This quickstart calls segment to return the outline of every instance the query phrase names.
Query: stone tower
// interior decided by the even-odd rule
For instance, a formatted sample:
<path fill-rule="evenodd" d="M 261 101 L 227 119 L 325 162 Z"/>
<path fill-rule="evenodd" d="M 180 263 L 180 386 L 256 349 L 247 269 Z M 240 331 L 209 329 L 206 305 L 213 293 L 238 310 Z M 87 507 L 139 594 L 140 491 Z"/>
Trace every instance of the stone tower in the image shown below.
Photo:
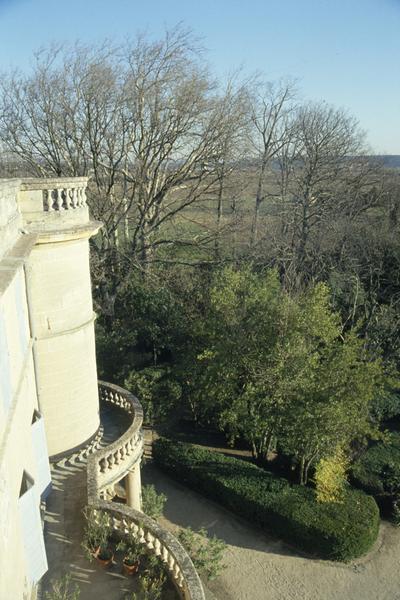
<path fill-rule="evenodd" d="M 32 179 L 22 180 L 18 198 L 19 209 L 22 215 L 24 231 L 28 234 L 36 234 L 36 241 L 25 267 L 26 284 L 39 407 L 44 418 L 49 456 L 52 458 L 67 454 L 89 442 L 99 429 L 99 407 L 94 332 L 94 315 L 92 303 L 89 262 L 89 238 L 99 230 L 101 223 L 90 221 L 85 193 L 87 178 L 82 178 Z"/>

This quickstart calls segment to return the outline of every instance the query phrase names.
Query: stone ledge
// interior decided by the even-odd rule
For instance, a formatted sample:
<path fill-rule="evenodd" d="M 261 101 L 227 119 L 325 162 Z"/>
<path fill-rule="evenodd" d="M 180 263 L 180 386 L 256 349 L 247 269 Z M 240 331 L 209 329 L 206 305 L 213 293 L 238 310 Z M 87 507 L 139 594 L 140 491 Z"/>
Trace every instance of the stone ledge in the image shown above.
<path fill-rule="evenodd" d="M 12 248 L 8 251 L 0 262 L 0 297 L 5 292 L 14 278 L 19 268 L 25 264 L 25 262 L 29 256 L 31 251 L 37 240 L 37 234 L 30 234 L 19 237 Z"/>
<path fill-rule="evenodd" d="M 59 227 L 52 229 L 44 230 L 40 223 L 31 224 L 25 224 L 31 233 L 37 233 L 37 245 L 59 243 L 83 239 L 88 239 L 97 233 L 103 225 L 100 221 L 88 221 L 87 223 L 80 225 L 76 225 L 72 227 L 64 227 L 66 228 Z"/>
<path fill-rule="evenodd" d="M 59 189 L 67 187 L 71 187 L 86 186 L 89 179 L 89 177 L 83 176 L 77 177 L 71 176 L 69 177 L 59 177 L 37 178 L 23 178 L 20 180 L 16 180 L 19 184 L 19 189 L 22 191 L 37 190 L 41 190 L 50 188 L 55 189 Z M 13 180 L 5 180 L 8 181 L 15 181 Z"/>

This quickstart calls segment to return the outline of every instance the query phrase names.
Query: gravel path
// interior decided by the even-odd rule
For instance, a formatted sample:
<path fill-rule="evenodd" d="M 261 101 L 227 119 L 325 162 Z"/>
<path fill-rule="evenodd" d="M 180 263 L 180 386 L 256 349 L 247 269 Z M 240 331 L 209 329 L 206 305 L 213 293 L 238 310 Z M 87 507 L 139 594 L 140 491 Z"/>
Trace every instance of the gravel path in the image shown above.
<path fill-rule="evenodd" d="M 180 485 L 160 472 L 154 465 L 148 463 L 143 469 L 143 483 L 153 483 L 158 491 L 164 492 L 169 497 L 165 507 L 163 524 L 173 531 L 180 527 L 190 526 L 194 528 L 205 527 L 211 534 L 215 534 L 228 544 L 225 560 L 226 568 L 221 576 L 214 582 L 205 582 L 208 599 L 225 600 L 400 600 L 400 531 L 387 522 L 382 524 L 378 541 L 369 555 L 348 565 L 312 559 L 302 556 L 284 544 L 253 529 L 245 522 L 194 492 Z"/>

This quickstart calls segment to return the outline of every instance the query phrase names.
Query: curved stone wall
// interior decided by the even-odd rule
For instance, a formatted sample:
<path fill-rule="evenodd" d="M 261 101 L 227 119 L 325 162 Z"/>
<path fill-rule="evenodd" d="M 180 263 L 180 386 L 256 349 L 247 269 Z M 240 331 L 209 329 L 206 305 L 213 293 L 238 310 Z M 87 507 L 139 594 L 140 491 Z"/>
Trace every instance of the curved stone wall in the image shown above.
<path fill-rule="evenodd" d="M 111 404 L 124 410 L 131 418 L 131 423 L 127 430 L 118 440 L 95 452 L 90 458 L 91 476 L 88 480 L 88 496 L 105 498 L 107 489 L 111 487 L 136 466 L 139 468 L 143 450 L 143 436 L 141 430 L 143 419 L 143 412 L 141 404 L 133 394 L 116 385 L 99 381 L 99 395 L 101 402 Z"/>

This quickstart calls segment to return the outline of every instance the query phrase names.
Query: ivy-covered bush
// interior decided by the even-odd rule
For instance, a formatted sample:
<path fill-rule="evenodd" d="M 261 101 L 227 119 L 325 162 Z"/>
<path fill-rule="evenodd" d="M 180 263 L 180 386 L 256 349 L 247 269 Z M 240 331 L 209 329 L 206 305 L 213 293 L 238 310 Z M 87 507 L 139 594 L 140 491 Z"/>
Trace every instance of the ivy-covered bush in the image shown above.
<path fill-rule="evenodd" d="M 392 502 L 398 498 L 400 494 L 400 433 L 394 432 L 387 435 L 387 439 L 377 443 L 367 449 L 357 462 L 353 465 L 352 474 L 355 483 L 363 489 L 377 498 L 378 502 L 382 504 L 385 508 L 390 506 Z"/>
<path fill-rule="evenodd" d="M 175 478 L 207 496 L 261 528 L 278 536 L 299 548 L 323 558 L 344 561 L 350 560 L 363 554 L 369 550 L 376 539 L 379 525 L 379 510 L 373 498 L 360 491 L 349 489 L 345 492 L 341 503 L 317 503 L 314 490 L 307 487 L 289 484 L 287 480 L 277 477 L 250 463 L 191 445 L 161 438 L 153 444 L 153 455 L 158 465 Z"/>

